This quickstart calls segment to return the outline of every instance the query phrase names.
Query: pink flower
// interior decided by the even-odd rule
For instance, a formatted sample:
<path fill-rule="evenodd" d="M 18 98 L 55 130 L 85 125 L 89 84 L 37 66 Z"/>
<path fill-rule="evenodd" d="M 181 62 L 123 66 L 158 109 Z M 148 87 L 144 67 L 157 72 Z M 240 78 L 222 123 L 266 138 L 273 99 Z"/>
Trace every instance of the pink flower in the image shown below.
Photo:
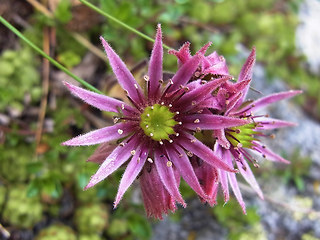
<path fill-rule="evenodd" d="M 225 161 L 230 168 L 236 165 L 243 177 L 263 200 L 263 194 L 249 166 L 250 163 L 257 167 L 257 162 L 250 152 L 254 152 L 269 160 L 277 162 L 290 163 L 266 147 L 261 141 L 261 137 L 269 137 L 264 130 L 268 130 L 296 125 L 290 122 L 269 118 L 268 115 L 254 115 L 255 111 L 259 110 L 275 102 L 292 97 L 302 92 L 300 91 L 292 91 L 282 92 L 270 95 L 251 102 L 245 100 L 252 77 L 252 71 L 255 61 L 255 47 L 251 53 L 243 67 L 239 75 L 237 82 L 233 84 L 225 83 L 218 91 L 211 106 L 212 113 L 227 117 L 237 118 L 250 121 L 251 122 L 241 126 L 213 130 L 214 133 L 212 143 L 215 154 Z M 229 199 L 229 183 L 244 213 L 246 212 L 244 202 L 238 184 L 235 173 L 231 172 L 227 172 L 221 169 L 217 169 L 204 163 L 206 167 L 201 167 L 199 171 L 211 171 L 212 175 L 217 175 L 217 177 L 206 183 L 216 191 L 218 181 L 221 185 L 226 203 Z M 215 200 L 216 196 L 213 194 L 208 202 L 212 205 L 215 204 Z M 230 89 L 238 89 L 233 91 Z"/>
<path fill-rule="evenodd" d="M 127 166 L 120 183 L 114 206 L 118 205 L 123 195 L 135 179 L 140 175 L 140 184 L 147 215 L 161 219 L 163 213 L 176 210 L 176 201 L 185 207 L 186 205 L 179 191 L 180 176 L 181 176 L 202 199 L 209 199 L 200 184 L 190 161 L 192 155 L 199 157 L 210 166 L 228 172 L 235 172 L 232 166 L 227 165 L 224 160 L 216 156 L 212 150 L 192 135 L 200 129 L 207 130 L 215 130 L 233 127 L 249 123 L 244 118 L 214 115 L 200 108 L 201 104 L 211 97 L 211 93 L 231 77 L 226 76 L 215 79 L 207 83 L 200 80 L 189 83 L 194 73 L 203 62 L 204 57 L 202 52 L 188 58 L 169 82 L 163 82 L 162 61 L 163 56 L 162 37 L 161 29 L 159 24 L 147 74 L 144 78 L 145 83 L 144 89 L 140 86 L 122 61 L 105 40 L 101 36 L 101 40 L 113 71 L 131 104 L 86 90 L 68 83 L 64 83 L 73 94 L 98 109 L 115 113 L 115 124 L 110 126 L 81 135 L 63 143 L 63 145 L 76 146 L 102 144 L 90 160 L 101 163 L 100 167 L 92 177 L 85 189 L 92 187 L 106 178 L 127 162 Z M 112 147 L 109 142 L 121 141 L 118 146 Z"/>

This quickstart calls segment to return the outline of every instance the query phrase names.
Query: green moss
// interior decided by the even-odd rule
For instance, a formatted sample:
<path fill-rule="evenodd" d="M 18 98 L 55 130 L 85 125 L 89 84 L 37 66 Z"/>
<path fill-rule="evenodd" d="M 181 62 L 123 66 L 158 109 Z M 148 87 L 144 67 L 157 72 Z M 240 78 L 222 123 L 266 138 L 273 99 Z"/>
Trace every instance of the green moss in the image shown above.
<path fill-rule="evenodd" d="M 103 230 L 107 227 L 109 215 L 108 214 L 108 210 L 106 206 L 102 204 L 92 204 L 88 205 L 82 206 L 76 210 L 74 218 L 74 221 L 78 231 L 82 234 L 91 234 L 102 233 Z"/>
<path fill-rule="evenodd" d="M 22 185 L 18 186 L 11 186 L 11 189 L 9 191 L 8 199 L 7 203 L 3 212 L 3 217 L 4 221 L 14 226 L 24 228 L 29 228 L 33 227 L 36 223 L 40 221 L 42 217 L 42 206 L 38 197 L 28 198 L 27 195 L 27 188 Z"/>
<path fill-rule="evenodd" d="M 77 239 L 75 234 L 73 230 L 69 227 L 65 225 L 59 224 L 54 224 L 56 225 L 52 225 L 40 231 L 41 232 L 37 235 L 36 240 L 75 240 Z"/>

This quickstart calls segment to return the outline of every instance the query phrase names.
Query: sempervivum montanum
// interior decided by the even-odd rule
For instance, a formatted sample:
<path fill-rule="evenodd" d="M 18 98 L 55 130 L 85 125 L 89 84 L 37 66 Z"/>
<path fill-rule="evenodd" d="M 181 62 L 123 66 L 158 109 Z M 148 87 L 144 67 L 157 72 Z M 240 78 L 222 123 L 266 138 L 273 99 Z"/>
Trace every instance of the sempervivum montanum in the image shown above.
<path fill-rule="evenodd" d="M 209 148 L 194 136 L 195 131 L 223 129 L 248 124 L 249 120 L 212 114 L 201 107 L 204 100 L 209 98 L 214 90 L 231 78 L 227 75 L 210 81 L 196 80 L 188 84 L 204 56 L 200 51 L 185 62 L 168 82 L 162 81 L 163 75 L 162 66 L 163 52 L 161 28 L 159 24 L 149 65 L 148 74 L 144 78 L 144 89 L 139 85 L 118 55 L 113 50 L 101 36 L 101 40 L 113 71 L 126 94 L 130 104 L 118 100 L 110 97 L 82 89 L 68 83 L 64 83 L 73 94 L 98 109 L 116 113 L 115 124 L 110 126 L 81 135 L 63 143 L 65 145 L 73 146 L 90 145 L 103 143 L 89 160 L 101 163 L 100 167 L 90 180 L 85 189 L 92 187 L 106 178 L 126 162 L 127 166 L 120 183 L 114 206 L 116 207 L 125 192 L 135 179 L 139 176 L 143 199 L 147 215 L 161 219 L 163 214 L 167 214 L 169 210 L 176 211 L 176 201 L 185 207 L 186 205 L 179 191 L 180 175 L 201 198 L 207 200 L 208 196 L 201 187 L 190 160 L 191 156 L 196 156 L 214 168 L 229 172 L 237 172 Z M 119 145 L 110 152 L 106 144 L 112 141 L 120 141 Z M 100 156 L 106 154 L 102 162 Z"/>

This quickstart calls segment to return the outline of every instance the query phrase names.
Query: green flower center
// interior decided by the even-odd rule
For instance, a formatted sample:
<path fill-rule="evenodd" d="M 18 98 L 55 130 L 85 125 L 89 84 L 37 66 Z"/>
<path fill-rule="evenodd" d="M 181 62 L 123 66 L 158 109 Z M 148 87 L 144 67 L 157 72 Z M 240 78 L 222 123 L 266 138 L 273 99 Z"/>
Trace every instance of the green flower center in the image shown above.
<path fill-rule="evenodd" d="M 167 106 L 165 106 L 158 104 L 154 104 L 156 105 L 146 107 L 141 115 L 140 126 L 143 130 L 146 135 L 151 137 L 153 140 L 157 141 L 166 140 L 170 140 L 169 135 L 174 134 L 175 134 L 175 132 L 173 128 L 178 122 L 174 120 L 175 113 L 171 112 Z"/>
<path fill-rule="evenodd" d="M 255 136 L 255 135 L 261 133 L 256 131 L 255 130 L 255 129 L 257 125 L 256 123 L 249 123 L 251 124 L 241 125 L 243 126 L 234 127 L 226 129 L 226 137 L 231 144 L 235 147 L 238 147 L 251 148 L 253 145 L 252 141 L 257 140 L 258 140 Z"/>

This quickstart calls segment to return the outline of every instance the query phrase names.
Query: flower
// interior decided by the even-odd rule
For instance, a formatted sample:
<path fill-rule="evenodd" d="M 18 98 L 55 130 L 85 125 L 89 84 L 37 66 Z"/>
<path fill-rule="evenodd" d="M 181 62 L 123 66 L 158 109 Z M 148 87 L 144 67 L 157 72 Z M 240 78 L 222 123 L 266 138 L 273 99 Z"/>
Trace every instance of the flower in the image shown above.
<path fill-rule="evenodd" d="M 263 199 L 263 194 L 250 168 L 248 162 L 256 167 L 260 166 L 250 152 L 254 152 L 269 160 L 284 163 L 289 163 L 289 162 L 266 147 L 260 140 L 261 137 L 269 137 L 274 135 L 268 135 L 263 131 L 295 125 L 294 123 L 271 118 L 266 115 L 255 115 L 255 112 L 275 102 L 292 97 L 302 92 L 300 91 L 290 91 L 273 94 L 266 96 L 254 101 L 244 101 L 246 97 L 252 77 L 252 72 L 255 61 L 255 49 L 254 47 L 242 69 L 235 84 L 227 82 L 217 91 L 214 103 L 211 106 L 211 110 L 214 114 L 248 120 L 251 122 L 240 126 L 213 130 L 213 137 L 208 145 L 213 147 L 215 154 L 225 161 L 229 167 L 237 166 L 242 176 L 256 192 L 259 197 Z M 209 173 L 213 176 L 210 181 L 205 182 L 212 193 L 205 191 L 210 197 L 208 202 L 212 205 L 216 203 L 216 193 L 218 186 L 218 181 L 221 185 L 226 203 L 229 199 L 229 188 L 229 183 L 244 213 L 246 212 L 244 202 L 238 184 L 235 173 L 231 172 L 227 172 L 221 169 L 217 169 L 204 163 L 205 167 L 201 166 L 198 176 Z M 230 89 L 237 89 L 237 91 L 230 91 Z"/>
<path fill-rule="evenodd" d="M 202 58 L 198 68 L 194 73 L 194 79 L 199 79 L 199 78 L 207 80 L 209 80 L 213 77 L 224 76 L 229 75 L 228 68 L 224 57 L 219 55 L 215 50 L 214 52 L 209 55 Z M 190 59 L 192 58 L 191 54 L 190 53 L 190 43 L 186 42 L 178 51 L 174 50 L 169 50 L 169 54 L 171 54 L 175 55 L 178 59 L 178 66 L 180 67 L 184 64 Z M 201 48 L 197 53 L 198 54 L 202 54 L 204 55 L 209 47 L 213 43 L 209 42 Z"/>
<path fill-rule="evenodd" d="M 143 199 L 147 215 L 161 219 L 163 213 L 176 210 L 176 201 L 185 207 L 186 205 L 179 191 L 180 176 L 184 179 L 202 199 L 208 199 L 207 195 L 203 190 L 196 176 L 190 160 L 193 155 L 199 157 L 210 166 L 229 172 L 235 172 L 234 168 L 229 166 L 221 159 L 215 156 L 213 151 L 193 136 L 195 132 L 203 129 L 212 130 L 238 126 L 250 122 L 244 119 L 215 115 L 201 109 L 201 103 L 211 96 L 211 92 L 231 78 L 226 75 L 208 82 L 198 80 L 188 83 L 201 62 L 204 55 L 200 52 L 186 60 L 184 64 L 168 82 L 163 81 L 162 63 L 163 53 L 161 28 L 159 24 L 149 64 L 148 75 L 144 76 L 145 84 L 144 91 L 119 57 L 101 36 L 101 40 L 113 71 L 125 92 L 130 103 L 128 104 L 122 101 L 77 87 L 69 83 L 64 83 L 73 94 L 98 109 L 115 113 L 115 124 L 110 126 L 81 135 L 63 143 L 63 145 L 75 146 L 99 144 L 103 143 L 89 160 L 102 163 L 97 171 L 91 178 L 85 189 L 92 187 L 107 177 L 124 164 L 128 163 L 121 180 L 114 204 L 114 208 L 118 205 L 123 195 L 135 179 L 139 176 Z M 110 144 L 115 141 L 120 142 L 118 146 Z"/>

